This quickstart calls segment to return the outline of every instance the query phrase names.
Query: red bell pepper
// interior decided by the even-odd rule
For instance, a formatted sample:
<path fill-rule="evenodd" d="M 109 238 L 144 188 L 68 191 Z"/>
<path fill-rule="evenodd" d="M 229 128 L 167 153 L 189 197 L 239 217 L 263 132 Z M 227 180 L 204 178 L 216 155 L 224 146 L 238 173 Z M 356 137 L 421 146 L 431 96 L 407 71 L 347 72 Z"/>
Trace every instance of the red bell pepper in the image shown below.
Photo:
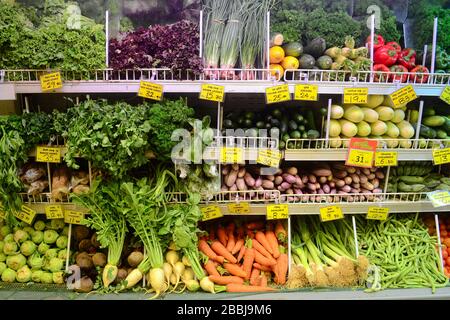
<path fill-rule="evenodd" d="M 410 48 L 405 48 L 407 49 L 402 50 L 400 54 L 400 56 L 398 60 L 400 64 L 410 70 L 415 67 L 416 57 L 416 51 Z"/>
<path fill-rule="evenodd" d="M 398 56 L 396 49 L 392 46 L 388 45 L 385 45 L 381 47 L 374 53 L 374 63 L 377 64 L 383 64 L 389 67 L 395 64 L 397 60 Z"/>
<path fill-rule="evenodd" d="M 387 82 L 388 78 L 389 80 L 389 75 L 390 69 L 386 66 L 383 64 L 377 64 L 373 66 L 374 76 L 374 82 Z"/>
<path fill-rule="evenodd" d="M 402 83 L 406 82 L 408 78 L 408 69 L 405 67 L 401 65 L 395 65 L 390 67 L 391 74 L 390 75 L 390 80 L 393 81 L 397 80 L 401 82 Z"/>
<path fill-rule="evenodd" d="M 385 44 L 384 38 L 380 35 L 375 34 L 374 37 L 374 50 L 376 50 L 381 47 Z M 370 49 L 371 40 L 371 36 L 368 36 L 366 40 L 366 42 Z"/>
<path fill-rule="evenodd" d="M 418 83 L 426 83 L 428 80 L 429 75 L 429 71 L 427 67 L 420 65 L 419 65 L 409 71 L 414 74 L 412 76 L 411 74 L 410 80 L 411 82 Z"/>
<path fill-rule="evenodd" d="M 396 43 L 398 42 L 392 41 L 387 43 L 386 44 L 386 45 L 390 45 L 394 47 L 396 50 L 399 55 L 402 51 L 402 49 L 400 45 L 401 44 Z"/>

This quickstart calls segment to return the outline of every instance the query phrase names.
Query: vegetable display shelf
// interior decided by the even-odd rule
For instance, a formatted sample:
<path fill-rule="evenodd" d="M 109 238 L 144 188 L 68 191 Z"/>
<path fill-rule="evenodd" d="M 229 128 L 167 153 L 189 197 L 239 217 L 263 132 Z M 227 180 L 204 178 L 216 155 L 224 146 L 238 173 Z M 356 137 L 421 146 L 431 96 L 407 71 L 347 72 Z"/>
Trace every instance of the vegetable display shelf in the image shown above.
<path fill-rule="evenodd" d="M 450 74 L 429 74 L 425 84 L 417 80 L 421 74 L 408 75 L 408 80 L 403 83 L 376 82 L 372 80 L 380 76 L 380 72 L 359 72 L 349 76 L 348 72 L 342 71 L 316 70 L 286 70 L 283 82 L 278 74 L 272 75 L 273 70 L 265 69 L 256 69 L 250 70 L 232 69 L 238 76 L 232 80 L 227 80 L 212 76 L 217 69 L 205 69 L 201 75 L 192 76 L 190 72 L 183 73 L 174 73 L 167 69 L 150 69 L 115 71 L 109 69 L 105 70 L 94 70 L 90 72 L 62 72 L 63 87 L 55 91 L 59 93 L 133 93 L 138 92 L 140 81 L 148 81 L 162 84 L 165 93 L 199 93 L 203 83 L 214 83 L 225 86 L 225 92 L 233 94 L 246 93 L 265 93 L 267 88 L 281 84 L 288 84 L 290 92 L 294 92 L 296 84 L 301 83 L 318 84 L 318 94 L 342 94 L 344 88 L 350 88 L 356 86 L 365 86 L 370 94 L 388 95 L 404 86 L 411 84 L 418 96 L 439 96 L 444 88 L 450 84 Z M 39 77 L 51 70 L 4 70 L 0 80 L 0 93 L 10 96 L 14 94 L 25 94 L 42 93 Z M 255 76 L 249 78 L 242 76 L 247 72 L 253 72 Z M 347 77 L 348 81 L 340 80 Z"/>

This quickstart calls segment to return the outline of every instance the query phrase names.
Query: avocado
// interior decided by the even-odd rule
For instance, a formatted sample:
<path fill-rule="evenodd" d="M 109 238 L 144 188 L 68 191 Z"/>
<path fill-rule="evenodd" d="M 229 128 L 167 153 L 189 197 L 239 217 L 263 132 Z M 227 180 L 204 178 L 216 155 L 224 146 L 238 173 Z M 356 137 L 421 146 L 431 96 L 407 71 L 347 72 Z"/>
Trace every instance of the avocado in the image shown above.
<path fill-rule="evenodd" d="M 305 48 L 304 46 L 304 53 L 308 54 L 316 58 L 318 58 L 323 55 L 323 54 L 326 49 L 326 40 L 320 37 L 317 37 L 309 42 Z"/>

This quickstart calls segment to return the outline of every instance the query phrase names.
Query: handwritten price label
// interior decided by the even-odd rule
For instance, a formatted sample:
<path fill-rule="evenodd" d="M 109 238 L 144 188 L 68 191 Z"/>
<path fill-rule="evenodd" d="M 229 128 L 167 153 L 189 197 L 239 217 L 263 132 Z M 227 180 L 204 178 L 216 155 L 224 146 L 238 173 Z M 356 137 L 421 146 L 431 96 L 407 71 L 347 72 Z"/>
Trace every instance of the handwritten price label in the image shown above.
<path fill-rule="evenodd" d="M 80 225 L 83 223 L 81 223 L 84 218 L 84 214 L 80 212 L 70 210 L 66 210 L 64 213 L 64 222 L 70 224 L 75 224 Z"/>
<path fill-rule="evenodd" d="M 278 150 L 266 149 L 262 149 L 264 150 L 258 150 L 257 164 L 258 163 L 266 166 L 278 168 L 281 158 L 281 152 Z"/>
<path fill-rule="evenodd" d="M 294 100 L 311 101 L 317 101 L 318 99 L 318 85 L 311 85 L 299 84 L 295 86 L 294 99 Z"/>
<path fill-rule="evenodd" d="M 432 203 L 433 207 L 440 207 L 450 205 L 450 193 L 449 191 L 445 191 L 437 190 L 438 191 L 429 192 L 427 195 L 430 200 Z"/>
<path fill-rule="evenodd" d="M 276 205 L 268 205 L 266 208 L 266 219 L 269 220 L 287 219 L 289 216 L 288 204 L 278 204 Z"/>
<path fill-rule="evenodd" d="M 199 98 L 205 100 L 213 101 L 218 102 L 224 102 L 225 92 L 225 88 L 226 87 L 217 85 L 209 84 L 204 84 L 201 86 L 201 90 Z"/>
<path fill-rule="evenodd" d="M 442 93 L 441 92 L 440 99 L 442 100 L 448 104 L 450 105 L 450 86 L 446 86 Z"/>
<path fill-rule="evenodd" d="M 398 153 L 396 152 L 376 152 L 375 155 L 375 167 L 392 166 L 397 166 L 398 164 Z"/>
<path fill-rule="evenodd" d="M 48 147 L 38 146 L 37 148 L 36 161 L 39 162 L 61 163 L 61 148 L 55 147 Z"/>
<path fill-rule="evenodd" d="M 45 211 L 47 219 L 63 219 L 64 217 L 64 213 L 61 205 L 50 205 L 45 207 Z"/>
<path fill-rule="evenodd" d="M 138 93 L 138 96 L 145 98 L 154 100 L 159 101 L 161 101 L 163 96 L 163 86 L 161 85 L 148 82 L 144 81 L 141 81 Z"/>
<path fill-rule="evenodd" d="M 222 147 L 221 149 L 220 162 L 223 163 L 243 163 L 243 157 L 244 152 L 242 148 L 232 147 Z"/>
<path fill-rule="evenodd" d="M 291 100 L 291 96 L 289 91 L 289 87 L 286 83 L 286 85 L 280 85 L 267 88 L 266 89 L 266 103 L 269 104 L 277 103 L 282 102 L 289 101 Z"/>
<path fill-rule="evenodd" d="M 223 217 L 223 215 L 219 207 L 215 205 L 209 205 L 211 206 L 206 206 L 201 208 L 202 216 L 202 221 L 206 221 L 218 218 Z"/>
<path fill-rule="evenodd" d="M 42 91 L 47 91 L 62 88 L 62 83 L 61 76 L 60 72 L 54 72 L 56 73 L 52 73 L 41 76 L 40 79 L 41 87 Z"/>
<path fill-rule="evenodd" d="M 368 97 L 368 88 L 344 88 L 344 104 L 360 104 L 367 103 Z"/>
<path fill-rule="evenodd" d="M 344 218 L 344 216 L 341 208 L 337 206 L 328 206 L 330 207 L 326 207 L 320 208 L 320 217 L 322 222 L 326 222 L 340 219 Z"/>
<path fill-rule="evenodd" d="M 250 207 L 249 203 L 243 202 L 244 203 L 240 203 L 228 204 L 228 210 L 230 213 L 237 214 L 246 214 L 250 213 Z"/>
<path fill-rule="evenodd" d="M 418 98 L 417 97 L 417 96 L 412 85 L 408 85 L 390 94 L 390 97 L 395 107 L 399 107 L 408 103 Z"/>
<path fill-rule="evenodd" d="M 450 163 L 450 148 L 446 148 L 442 149 L 433 149 L 432 154 L 434 165 L 439 165 L 443 164 Z"/>
<path fill-rule="evenodd" d="M 389 210 L 388 208 L 376 207 L 369 207 L 367 215 L 366 214 L 366 219 L 373 220 L 378 220 L 382 221 L 386 220 L 388 216 Z"/>
<path fill-rule="evenodd" d="M 36 215 L 36 211 L 24 205 L 22 205 L 21 210 L 20 212 L 16 212 L 14 215 L 19 219 L 30 225 L 31 225 Z"/>
<path fill-rule="evenodd" d="M 354 149 L 350 149 L 348 159 L 346 165 L 371 168 L 373 163 L 374 153 L 371 151 L 362 150 Z"/>

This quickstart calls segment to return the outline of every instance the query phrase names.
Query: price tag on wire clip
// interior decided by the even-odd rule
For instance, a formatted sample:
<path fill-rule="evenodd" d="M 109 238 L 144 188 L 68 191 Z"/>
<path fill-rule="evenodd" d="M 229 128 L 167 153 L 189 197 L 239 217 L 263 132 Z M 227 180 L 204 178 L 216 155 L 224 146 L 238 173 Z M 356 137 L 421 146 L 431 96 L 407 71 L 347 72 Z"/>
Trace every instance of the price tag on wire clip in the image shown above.
<path fill-rule="evenodd" d="M 372 168 L 375 156 L 375 152 L 377 147 L 377 141 L 373 140 L 366 139 L 360 138 L 351 138 L 350 140 L 348 152 L 346 161 L 344 165 L 359 167 L 368 168 Z"/>
<path fill-rule="evenodd" d="M 222 147 L 220 150 L 220 162 L 223 163 L 235 163 L 240 164 L 244 163 L 244 152 L 243 148 L 233 147 Z"/>
<path fill-rule="evenodd" d="M 199 97 L 200 99 L 205 100 L 219 102 L 223 103 L 224 102 L 225 94 L 225 87 L 223 86 L 211 84 L 202 84 L 201 89 L 201 91 Z"/>
<path fill-rule="evenodd" d="M 201 207 L 202 217 L 202 221 L 206 221 L 223 217 L 223 215 L 220 208 L 216 205 L 209 205 L 207 206 Z"/>
<path fill-rule="evenodd" d="M 317 101 L 318 99 L 318 85 L 299 84 L 295 86 L 294 96 L 294 100 L 307 101 Z"/>
<path fill-rule="evenodd" d="M 149 99 L 159 101 L 161 101 L 163 97 L 163 87 L 162 85 L 149 82 L 145 81 L 141 81 L 138 93 L 138 96 Z"/>
<path fill-rule="evenodd" d="M 390 94 L 390 98 L 392 101 L 395 107 L 399 107 L 408 103 L 418 98 L 417 97 L 417 96 L 412 85 L 408 85 Z"/>
<path fill-rule="evenodd" d="M 367 103 L 368 99 L 368 88 L 344 88 L 344 96 L 343 100 L 344 104 L 360 104 Z"/>
<path fill-rule="evenodd" d="M 84 218 L 84 213 L 70 210 L 66 210 L 64 213 L 64 222 L 70 224 L 74 224 L 81 225 Z"/>
<path fill-rule="evenodd" d="M 450 191 L 441 190 L 437 190 L 432 192 L 427 193 L 427 196 L 430 200 L 434 208 L 450 205 Z"/>
<path fill-rule="evenodd" d="M 396 152 L 387 152 L 381 151 L 383 152 L 376 152 L 375 155 L 375 167 L 393 166 L 397 166 L 398 164 L 398 153 Z"/>
<path fill-rule="evenodd" d="M 57 147 L 56 147 L 37 146 L 36 153 L 36 161 L 39 162 L 60 163 L 61 161 L 61 148 Z"/>
<path fill-rule="evenodd" d="M 41 76 L 40 78 L 41 88 L 43 92 L 53 90 L 60 88 L 62 88 L 63 84 L 62 83 L 61 76 L 60 72 L 53 72 L 55 73 L 46 74 Z"/>
<path fill-rule="evenodd" d="M 324 207 L 320 208 L 320 217 L 322 222 L 326 222 L 341 219 L 345 218 L 344 217 L 343 213 L 341 208 L 337 206 L 327 206 L 329 207 Z"/>
<path fill-rule="evenodd" d="M 64 213 L 63 209 L 61 205 L 49 205 L 45 207 L 46 218 L 49 219 L 63 219 L 64 217 Z"/>
<path fill-rule="evenodd" d="M 368 212 L 366 216 L 366 219 L 371 220 L 378 220 L 383 221 L 387 219 L 389 211 L 389 208 L 377 207 L 369 207 Z"/>
<path fill-rule="evenodd" d="M 287 219 L 289 216 L 289 212 L 288 205 L 286 204 L 276 204 L 272 205 L 267 205 L 266 210 L 266 219 L 269 220 Z"/>
<path fill-rule="evenodd" d="M 280 151 L 275 149 L 260 149 L 259 151 L 258 149 L 257 163 L 260 164 L 271 167 L 278 168 L 280 163 L 281 158 L 282 156 Z"/>
<path fill-rule="evenodd" d="M 289 101 L 291 100 L 291 96 L 289 91 L 289 87 L 286 83 L 285 85 L 279 85 L 271 87 L 266 88 L 266 104 L 270 104 L 282 102 Z"/>
<path fill-rule="evenodd" d="M 448 163 L 450 163 L 450 148 L 445 148 L 443 149 L 433 149 L 432 152 L 433 161 L 434 165 L 440 165 Z"/>
<path fill-rule="evenodd" d="M 248 202 L 240 202 L 238 203 L 234 203 L 228 204 L 228 211 L 233 214 L 246 214 L 250 213 L 250 206 Z"/>
<path fill-rule="evenodd" d="M 444 101 L 445 102 L 450 105 L 450 86 L 446 86 L 442 92 L 440 96 L 440 99 Z"/>
<path fill-rule="evenodd" d="M 31 225 L 36 215 L 36 211 L 24 205 L 22 205 L 21 210 L 20 212 L 16 212 L 14 215 L 19 219 L 30 225 Z"/>

